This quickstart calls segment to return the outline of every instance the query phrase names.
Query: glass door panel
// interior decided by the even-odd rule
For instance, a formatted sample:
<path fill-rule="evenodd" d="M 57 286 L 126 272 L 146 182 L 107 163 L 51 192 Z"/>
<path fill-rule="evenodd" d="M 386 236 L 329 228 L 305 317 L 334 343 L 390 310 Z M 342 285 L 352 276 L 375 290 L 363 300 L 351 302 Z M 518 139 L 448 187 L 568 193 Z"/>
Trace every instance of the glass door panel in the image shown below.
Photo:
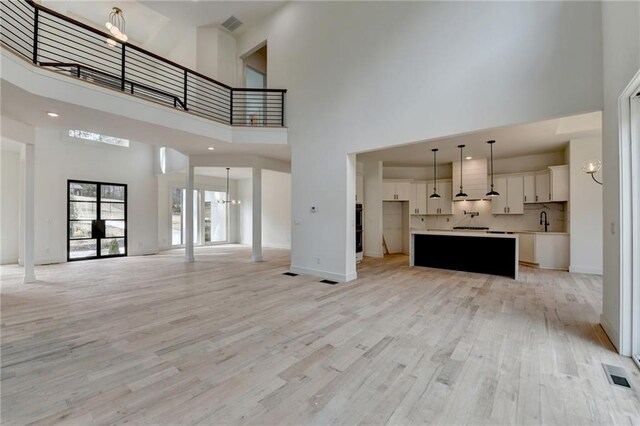
<path fill-rule="evenodd" d="M 179 188 L 172 188 L 171 193 L 171 222 L 172 244 L 174 246 L 179 246 L 184 244 L 183 235 L 184 222 L 183 219 L 183 191 Z"/>
<path fill-rule="evenodd" d="M 215 243 L 226 242 L 228 241 L 227 232 L 227 215 L 228 207 L 226 203 L 218 203 L 217 200 L 224 201 L 226 198 L 226 193 L 219 191 L 204 191 L 204 233 L 205 243 Z"/>
<path fill-rule="evenodd" d="M 106 184 L 98 182 L 68 181 L 68 260 L 76 260 L 117 256 L 123 256 L 127 255 L 126 206 L 127 185 L 111 184 Z"/>

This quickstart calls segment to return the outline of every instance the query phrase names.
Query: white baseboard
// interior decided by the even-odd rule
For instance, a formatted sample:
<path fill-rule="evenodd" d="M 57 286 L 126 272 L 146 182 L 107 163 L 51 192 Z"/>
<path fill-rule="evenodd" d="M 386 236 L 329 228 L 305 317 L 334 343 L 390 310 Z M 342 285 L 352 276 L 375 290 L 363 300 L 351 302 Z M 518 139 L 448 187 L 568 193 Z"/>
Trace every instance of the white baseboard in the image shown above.
<path fill-rule="evenodd" d="M 611 324 L 602 313 L 600 316 L 600 324 L 603 329 L 616 349 L 620 352 L 619 345 L 620 347 L 620 337 L 619 333 L 615 327 Z"/>
<path fill-rule="evenodd" d="M 339 282 L 347 282 L 353 280 L 357 278 L 357 274 L 355 271 L 351 274 L 338 274 L 326 271 L 319 270 L 291 265 L 289 269 L 293 273 L 309 275 L 331 280 Z"/>
<path fill-rule="evenodd" d="M 382 251 L 378 252 L 374 252 L 366 251 L 364 253 L 365 258 L 366 257 L 383 258 L 384 256 L 384 255 Z"/>
<path fill-rule="evenodd" d="M 270 248 L 282 249 L 286 249 L 290 250 L 291 248 L 290 244 L 281 244 L 265 243 L 264 242 L 263 247 Z"/>
<path fill-rule="evenodd" d="M 573 266 L 573 265 L 569 267 L 569 272 L 574 273 L 592 274 L 595 275 L 603 275 L 603 270 L 604 269 L 600 268 L 585 266 Z"/>

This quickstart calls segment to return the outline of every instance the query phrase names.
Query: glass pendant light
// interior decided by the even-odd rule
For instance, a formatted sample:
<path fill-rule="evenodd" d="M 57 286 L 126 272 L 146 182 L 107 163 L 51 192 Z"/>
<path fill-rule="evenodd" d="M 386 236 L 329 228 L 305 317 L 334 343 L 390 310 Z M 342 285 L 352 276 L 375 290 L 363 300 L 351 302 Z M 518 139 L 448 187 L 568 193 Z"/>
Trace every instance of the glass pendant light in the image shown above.
<path fill-rule="evenodd" d="M 229 200 L 229 178 L 230 168 L 226 167 L 226 199 L 224 200 L 216 200 L 216 203 L 221 204 L 232 204 L 234 205 L 241 204 L 241 202 L 242 201 L 233 199 L 234 200 Z"/>
<path fill-rule="evenodd" d="M 121 9 L 117 7 L 113 7 L 105 26 L 113 36 L 122 42 L 126 42 L 128 40 L 128 36 L 125 33 L 125 21 L 123 13 Z M 112 39 L 108 39 L 107 43 L 112 46 L 115 46 L 116 42 Z"/>
<path fill-rule="evenodd" d="M 460 148 L 460 191 L 454 196 L 457 198 L 465 198 L 469 196 L 463 191 L 463 169 L 462 171 L 463 165 L 463 149 L 466 145 L 458 145 L 458 148 Z"/>
<path fill-rule="evenodd" d="M 495 144 L 495 140 L 491 140 L 486 142 L 490 145 L 491 151 L 490 169 L 491 179 L 490 191 L 486 193 L 486 196 L 491 197 L 495 197 L 501 195 L 496 191 L 494 189 L 494 178 L 493 157 L 493 144 Z"/>
<path fill-rule="evenodd" d="M 434 183 L 433 192 L 434 193 L 429 196 L 430 199 L 438 199 L 442 197 L 437 193 L 437 189 L 436 185 L 437 181 L 436 172 L 436 154 L 438 150 L 439 149 L 432 149 L 434 161 L 433 166 Z"/>

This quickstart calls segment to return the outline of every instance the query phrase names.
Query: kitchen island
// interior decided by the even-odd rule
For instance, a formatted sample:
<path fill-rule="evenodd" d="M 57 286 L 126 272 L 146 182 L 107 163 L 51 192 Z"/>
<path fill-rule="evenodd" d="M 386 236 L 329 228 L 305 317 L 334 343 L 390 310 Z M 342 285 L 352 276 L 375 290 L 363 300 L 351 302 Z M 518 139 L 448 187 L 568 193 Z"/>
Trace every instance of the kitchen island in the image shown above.
<path fill-rule="evenodd" d="M 517 234 L 509 233 L 476 232 L 462 231 L 439 231 L 413 228 L 410 234 L 410 266 L 418 266 L 481 273 L 505 276 L 518 279 L 519 239 Z"/>

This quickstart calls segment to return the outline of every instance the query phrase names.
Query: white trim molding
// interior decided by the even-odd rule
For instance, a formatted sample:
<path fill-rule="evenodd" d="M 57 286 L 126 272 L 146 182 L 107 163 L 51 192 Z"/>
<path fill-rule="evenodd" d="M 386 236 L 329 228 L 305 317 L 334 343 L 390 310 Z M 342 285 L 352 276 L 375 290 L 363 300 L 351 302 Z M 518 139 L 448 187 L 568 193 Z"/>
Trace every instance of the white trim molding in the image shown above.
<path fill-rule="evenodd" d="M 640 205 L 640 191 L 634 183 L 639 177 L 640 164 L 634 164 L 635 159 L 634 154 L 638 148 L 633 146 L 632 129 L 631 105 L 632 99 L 640 88 L 640 69 L 618 98 L 619 154 L 619 171 L 620 197 L 619 230 L 620 258 L 619 262 L 620 274 L 619 298 L 620 302 L 619 323 L 619 333 L 616 337 L 619 344 L 618 351 L 623 355 L 632 356 L 632 342 L 634 315 L 638 316 L 638 308 L 634 309 L 633 300 L 635 296 L 632 290 L 639 288 L 640 262 L 636 253 L 634 256 L 634 249 L 638 250 L 638 242 L 634 240 L 634 234 L 637 233 L 636 227 L 640 226 L 634 216 L 634 212 Z M 612 324 L 603 323 L 603 327 L 608 334 Z"/>

